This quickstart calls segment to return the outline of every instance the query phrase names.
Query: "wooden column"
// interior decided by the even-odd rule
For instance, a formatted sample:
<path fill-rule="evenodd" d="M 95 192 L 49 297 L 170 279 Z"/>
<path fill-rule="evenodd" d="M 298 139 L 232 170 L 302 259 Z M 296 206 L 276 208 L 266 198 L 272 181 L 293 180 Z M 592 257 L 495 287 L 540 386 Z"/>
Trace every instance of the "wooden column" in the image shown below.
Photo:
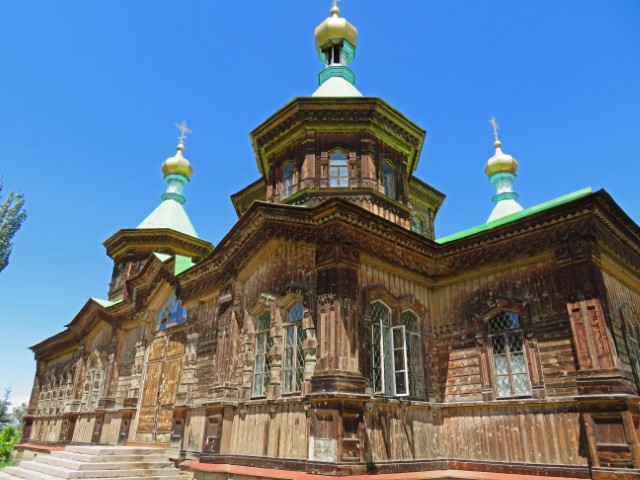
<path fill-rule="evenodd" d="M 316 253 L 318 314 L 317 325 L 317 361 L 314 375 L 311 381 L 311 393 L 324 392 L 364 393 L 365 383 L 359 362 L 359 341 L 357 327 L 358 272 L 359 254 L 356 250 L 345 244 L 338 243 L 319 246 Z"/>

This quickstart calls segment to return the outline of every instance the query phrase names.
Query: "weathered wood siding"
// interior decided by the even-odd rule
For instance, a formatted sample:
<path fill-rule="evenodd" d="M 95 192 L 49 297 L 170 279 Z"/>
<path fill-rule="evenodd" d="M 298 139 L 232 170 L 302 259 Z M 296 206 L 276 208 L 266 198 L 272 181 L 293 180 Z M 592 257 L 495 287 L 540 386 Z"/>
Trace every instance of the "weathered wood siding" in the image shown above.
<path fill-rule="evenodd" d="M 185 450 L 191 452 L 201 452 L 203 447 L 205 425 L 206 417 L 204 408 L 196 408 L 187 412 L 185 430 L 182 447 Z"/>
<path fill-rule="evenodd" d="M 104 444 L 117 445 L 118 443 L 118 438 L 122 419 L 122 415 L 119 413 L 106 413 L 104 417 L 100 439 L 100 443 Z"/>
<path fill-rule="evenodd" d="M 628 347 L 625 338 L 622 310 L 625 306 L 629 307 L 635 314 L 639 322 L 640 320 L 640 294 L 619 278 L 610 272 L 603 270 L 602 275 L 607 295 L 607 312 L 613 331 L 614 342 L 617 350 L 620 367 L 629 373 L 629 379 L 633 378 L 629 357 Z"/>
<path fill-rule="evenodd" d="M 497 297 L 526 300 L 530 315 L 545 384 L 545 395 L 551 397 L 577 394 L 576 379 L 577 367 L 572 345 L 573 340 L 564 293 L 565 287 L 552 260 L 540 260 L 535 263 L 512 267 L 504 266 L 499 270 L 456 281 L 434 290 L 431 295 L 431 317 L 434 338 L 438 340 L 432 347 L 432 380 L 435 393 L 445 401 L 482 401 L 482 386 L 479 359 L 480 352 L 475 337 L 482 332 L 476 325 L 477 316 Z"/>
<path fill-rule="evenodd" d="M 79 416 L 77 421 L 75 430 L 73 436 L 73 441 L 76 442 L 86 443 L 90 443 L 92 438 L 95 422 L 95 415 L 91 414 Z"/>
<path fill-rule="evenodd" d="M 580 413 L 569 407 L 551 406 L 474 408 L 445 408 L 442 413 L 443 435 L 445 453 L 449 458 L 458 459 L 548 464 L 587 465 L 586 453 L 580 444 L 581 429 L 580 424 Z"/>
<path fill-rule="evenodd" d="M 238 455 L 267 456 L 281 458 L 303 459 L 307 457 L 307 431 L 306 412 L 300 403 L 285 403 L 276 405 L 253 405 L 248 407 L 244 413 L 237 411 L 233 420 L 229 453 Z"/>
<path fill-rule="evenodd" d="M 427 407 L 404 407 L 395 402 L 389 404 L 374 404 L 371 408 L 365 409 L 364 417 L 366 442 L 365 457 L 367 461 L 419 460 L 442 458 L 445 452 L 442 434 L 442 426 L 438 410 Z"/>

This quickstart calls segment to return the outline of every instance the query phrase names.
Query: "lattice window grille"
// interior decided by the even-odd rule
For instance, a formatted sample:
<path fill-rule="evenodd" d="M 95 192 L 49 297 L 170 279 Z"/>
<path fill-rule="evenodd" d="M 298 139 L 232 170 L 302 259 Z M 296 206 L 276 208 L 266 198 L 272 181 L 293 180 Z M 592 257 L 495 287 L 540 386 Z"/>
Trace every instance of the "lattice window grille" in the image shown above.
<path fill-rule="evenodd" d="M 302 381 L 304 377 L 304 364 L 305 360 L 302 345 L 304 338 L 304 331 L 302 327 L 302 322 L 304 310 L 302 302 L 295 302 L 287 311 L 287 325 L 285 328 L 285 345 L 284 378 L 283 393 L 290 393 L 300 392 Z"/>
<path fill-rule="evenodd" d="M 391 312 L 382 302 L 374 302 L 371 307 L 372 331 L 372 379 L 374 394 L 389 396 L 409 396 L 409 387 L 406 335 L 404 325 L 391 326 Z"/>
<path fill-rule="evenodd" d="M 269 383 L 270 377 L 270 362 L 269 351 L 272 345 L 272 339 L 270 335 L 271 317 L 269 312 L 264 312 L 259 318 L 256 333 L 255 359 L 254 368 L 253 388 L 252 397 L 261 397 L 266 395 L 266 388 Z"/>
<path fill-rule="evenodd" d="M 521 396 L 527 396 L 531 394 L 531 390 L 524 349 L 524 338 L 521 330 L 517 330 L 521 327 L 519 317 L 516 313 L 505 311 L 498 314 L 489 320 L 490 341 L 494 363 L 497 396 L 503 398 Z"/>

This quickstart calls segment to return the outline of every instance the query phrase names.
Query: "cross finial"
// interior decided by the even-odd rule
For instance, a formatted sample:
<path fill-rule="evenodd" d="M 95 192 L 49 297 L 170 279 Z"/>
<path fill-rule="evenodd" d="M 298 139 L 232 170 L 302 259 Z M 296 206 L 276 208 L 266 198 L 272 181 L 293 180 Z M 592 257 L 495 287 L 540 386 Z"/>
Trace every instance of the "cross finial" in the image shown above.
<path fill-rule="evenodd" d="M 495 119 L 495 117 L 492 117 L 490 121 L 491 124 L 493 128 L 495 142 L 499 142 L 498 134 L 499 128 L 499 127 Z"/>
<path fill-rule="evenodd" d="M 331 14 L 336 16 L 339 15 L 340 11 L 340 10 L 337 4 L 341 0 L 332 0 L 332 7 L 330 11 Z"/>
<path fill-rule="evenodd" d="M 333 0 L 332 3 L 332 7 L 336 7 L 339 5 L 337 5 L 340 0 Z"/>
<path fill-rule="evenodd" d="M 175 124 L 175 127 L 179 129 L 181 133 L 182 134 L 178 137 L 180 145 L 184 145 L 184 139 L 186 138 L 186 134 L 189 134 L 193 132 L 187 127 L 186 121 L 183 120 L 180 124 Z"/>

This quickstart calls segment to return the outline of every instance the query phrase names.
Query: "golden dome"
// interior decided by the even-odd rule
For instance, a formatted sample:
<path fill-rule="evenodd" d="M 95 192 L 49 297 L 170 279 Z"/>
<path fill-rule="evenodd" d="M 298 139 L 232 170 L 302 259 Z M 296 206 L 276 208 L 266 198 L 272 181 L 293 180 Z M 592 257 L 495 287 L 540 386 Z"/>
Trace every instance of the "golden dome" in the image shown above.
<path fill-rule="evenodd" d="M 173 157 L 169 157 L 162 165 L 162 171 L 164 175 L 171 174 L 179 174 L 184 176 L 190 178 L 193 172 L 193 169 L 189 161 L 184 157 L 182 152 L 185 147 L 180 143 L 177 147 L 177 153 Z"/>
<path fill-rule="evenodd" d="M 357 29 L 344 18 L 339 17 L 340 9 L 334 4 L 330 11 L 331 16 L 321 23 L 315 30 L 316 48 L 321 48 L 332 40 L 335 39 L 345 39 L 355 47 L 357 38 Z"/>
<path fill-rule="evenodd" d="M 494 144 L 496 151 L 495 155 L 488 160 L 484 170 L 485 174 L 490 177 L 496 173 L 505 172 L 515 174 L 518 167 L 518 161 L 510 155 L 503 153 L 501 149 L 501 142 L 497 139 Z"/>

